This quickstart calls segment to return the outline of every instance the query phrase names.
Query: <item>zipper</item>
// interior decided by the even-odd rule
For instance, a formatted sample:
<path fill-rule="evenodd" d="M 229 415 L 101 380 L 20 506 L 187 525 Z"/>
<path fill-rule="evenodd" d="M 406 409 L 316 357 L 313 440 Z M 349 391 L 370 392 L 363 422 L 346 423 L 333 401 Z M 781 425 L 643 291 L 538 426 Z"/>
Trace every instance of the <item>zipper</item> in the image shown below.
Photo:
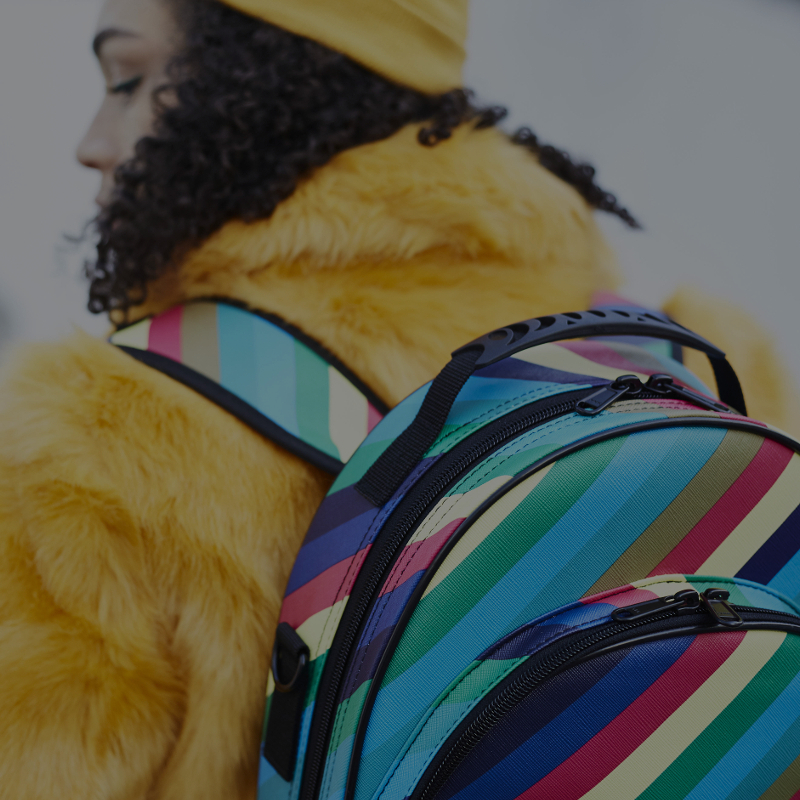
<path fill-rule="evenodd" d="M 361 568 L 330 651 L 317 692 L 317 703 L 312 720 L 303 767 L 303 777 L 298 800 L 314 800 L 318 797 L 334 713 L 352 650 L 359 638 L 364 621 L 377 593 L 419 519 L 454 481 L 476 462 L 520 434 L 566 414 L 576 412 L 585 416 L 595 416 L 615 402 L 631 397 L 654 399 L 684 389 L 674 385 L 670 375 L 656 375 L 644 385 L 636 375 L 623 375 L 599 390 L 595 387 L 557 396 L 519 410 L 496 421 L 455 447 L 425 477 L 417 492 L 412 491 L 393 512 Z M 695 404 L 708 409 L 711 402 L 697 394 Z"/>
<path fill-rule="evenodd" d="M 707 398 L 692 390 L 676 384 L 672 376 L 665 374 L 653 374 L 644 385 L 636 375 L 627 374 L 619 377 L 611 383 L 576 403 L 576 412 L 585 416 L 596 416 L 615 402 L 624 398 L 639 397 L 651 399 L 655 397 L 673 395 L 705 409 L 717 412 L 730 412 L 727 406 Z"/>
<path fill-rule="evenodd" d="M 521 674 L 511 676 L 483 701 L 483 707 L 468 725 L 464 723 L 450 738 L 456 739 L 450 748 L 444 748 L 425 772 L 432 772 L 429 778 L 423 777 L 411 795 L 411 800 L 432 800 L 458 767 L 485 735 L 500 722 L 503 717 L 528 697 L 535 688 L 558 673 L 598 654 L 599 646 L 613 637 L 620 637 L 619 644 L 625 647 L 636 643 L 621 636 L 629 631 L 650 628 L 656 629 L 645 641 L 649 641 L 694 633 L 720 632 L 729 628 L 787 630 L 800 635 L 800 618 L 793 614 L 727 604 L 729 593 L 721 589 L 709 589 L 700 594 L 693 590 L 685 590 L 672 596 L 618 609 L 612 615 L 612 621 L 588 636 L 577 635 L 547 655 L 547 649 L 533 666 L 524 665 L 516 671 Z M 690 615 L 710 617 L 711 624 L 700 627 L 690 625 Z"/>

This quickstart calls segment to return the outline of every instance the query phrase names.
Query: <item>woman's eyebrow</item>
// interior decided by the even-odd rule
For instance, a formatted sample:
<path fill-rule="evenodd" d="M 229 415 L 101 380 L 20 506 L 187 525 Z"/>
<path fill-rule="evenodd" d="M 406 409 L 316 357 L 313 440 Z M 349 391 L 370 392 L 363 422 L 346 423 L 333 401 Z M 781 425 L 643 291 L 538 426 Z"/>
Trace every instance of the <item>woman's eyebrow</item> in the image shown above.
<path fill-rule="evenodd" d="M 92 49 L 96 57 L 100 58 L 100 53 L 103 46 L 106 41 L 115 37 L 138 38 L 138 34 L 118 28 L 107 28 L 97 33 L 92 42 Z"/>

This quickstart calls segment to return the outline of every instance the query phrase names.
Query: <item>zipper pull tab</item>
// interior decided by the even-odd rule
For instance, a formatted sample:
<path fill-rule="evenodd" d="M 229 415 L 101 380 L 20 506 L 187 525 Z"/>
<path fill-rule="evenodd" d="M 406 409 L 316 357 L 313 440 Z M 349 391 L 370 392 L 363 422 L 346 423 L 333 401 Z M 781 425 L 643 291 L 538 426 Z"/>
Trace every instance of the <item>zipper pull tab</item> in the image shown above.
<path fill-rule="evenodd" d="M 640 394 L 644 386 L 636 375 L 624 375 L 619 377 L 612 383 L 602 388 L 598 391 L 576 403 L 576 412 L 584 416 L 595 416 L 624 396 Z"/>
<path fill-rule="evenodd" d="M 737 612 L 727 601 L 730 595 L 730 592 L 717 588 L 710 588 L 703 592 L 700 598 L 703 606 L 718 624 L 728 627 L 739 627 L 744 621 Z"/>
<path fill-rule="evenodd" d="M 659 598 L 646 602 L 616 609 L 612 614 L 612 619 L 618 622 L 629 622 L 636 621 L 668 611 L 676 611 L 680 614 L 694 611 L 700 607 L 700 596 L 695 590 L 687 589 L 670 596 Z"/>
<path fill-rule="evenodd" d="M 685 387 L 675 384 L 673 376 L 665 374 L 653 374 L 646 384 L 647 388 L 656 393 L 663 394 L 670 394 L 675 395 L 705 409 L 717 412 L 730 412 L 729 408 Z"/>

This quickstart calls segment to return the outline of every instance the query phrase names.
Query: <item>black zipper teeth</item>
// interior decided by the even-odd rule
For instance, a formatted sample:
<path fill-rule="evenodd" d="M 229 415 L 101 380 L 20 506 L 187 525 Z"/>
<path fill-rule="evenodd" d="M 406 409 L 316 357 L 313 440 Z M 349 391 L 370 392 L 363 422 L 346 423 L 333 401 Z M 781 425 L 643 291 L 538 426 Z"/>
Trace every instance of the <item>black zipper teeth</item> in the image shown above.
<path fill-rule="evenodd" d="M 383 543 L 380 560 L 371 566 L 368 582 L 362 589 L 347 630 L 337 644 L 343 655 L 331 666 L 331 683 L 325 699 L 319 710 L 320 716 L 314 718 L 304 765 L 305 777 L 298 800 L 316 800 L 327 747 L 328 732 L 351 650 L 360 630 L 365 614 L 371 606 L 374 594 L 382 584 L 408 534 L 420 516 L 451 482 L 472 463 L 504 442 L 525 431 L 567 413 L 575 411 L 576 405 L 583 397 L 573 395 L 572 399 L 524 417 L 478 442 L 445 471 L 436 476 L 435 480 L 404 514 L 402 520 L 392 532 L 391 541 Z M 617 402 L 640 399 L 658 399 L 664 394 L 643 390 L 627 397 L 620 397 Z M 311 743 L 312 734 L 321 730 L 326 732 Z M 588 396 L 597 391 L 596 385 L 582 393 Z"/>
<path fill-rule="evenodd" d="M 678 616 L 678 608 L 634 622 L 607 627 L 553 654 L 529 673 L 525 674 L 515 681 L 481 712 L 452 746 L 416 800 L 428 800 L 438 792 L 464 759 L 491 728 L 554 672 L 588 648 L 606 639 L 629 630 L 648 625 L 658 621 Z M 788 617 L 797 620 L 797 616 L 789 613 L 741 606 L 732 606 L 735 611 L 749 613 L 765 613 L 771 615 Z M 707 615 L 706 609 L 698 608 L 691 613 Z"/>
<path fill-rule="evenodd" d="M 387 572 L 395 560 L 400 548 L 419 517 L 452 481 L 472 463 L 507 440 L 530 428 L 544 423 L 558 416 L 574 411 L 580 397 L 534 413 L 519 420 L 477 443 L 445 471 L 436 476 L 435 480 L 405 513 L 401 521 L 392 533 L 391 541 L 382 545 L 382 556 L 379 562 L 372 567 L 368 584 L 363 588 L 355 609 L 354 616 L 340 645 L 343 656 L 332 667 L 332 682 L 319 717 L 313 726 L 318 730 L 325 730 L 329 727 L 353 644 L 360 630 L 365 614 L 372 604 L 373 596 L 383 583 Z M 317 738 L 312 752 L 307 753 L 304 771 L 308 776 L 314 775 L 313 783 L 309 780 L 300 795 L 300 800 L 314 800 L 318 794 L 317 788 L 327 746 L 327 735 Z"/>

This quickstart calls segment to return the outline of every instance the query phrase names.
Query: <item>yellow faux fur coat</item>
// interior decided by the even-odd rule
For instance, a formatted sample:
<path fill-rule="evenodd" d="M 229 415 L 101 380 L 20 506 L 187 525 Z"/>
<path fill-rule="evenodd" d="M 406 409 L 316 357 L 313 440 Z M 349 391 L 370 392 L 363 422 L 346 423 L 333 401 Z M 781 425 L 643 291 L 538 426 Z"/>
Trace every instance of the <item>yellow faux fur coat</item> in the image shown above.
<path fill-rule="evenodd" d="M 283 588 L 304 531 L 330 479 L 261 438 L 206 400 L 99 340 L 79 334 L 61 344 L 23 349 L 5 376 L 0 393 L 0 799 L 196 800 L 253 797 L 267 664 Z M 496 131 L 463 131 L 431 150 L 420 146 L 408 128 L 389 140 L 346 152 L 308 179 L 268 222 L 230 224 L 154 287 L 142 316 L 196 296 L 226 295 L 279 314 L 322 341 L 391 404 L 437 373 L 455 347 L 496 326 L 544 313 L 588 307 L 594 291 L 616 285 L 614 263 L 581 197 Z M 763 335 L 708 319 L 708 302 L 685 295 L 667 310 L 729 350 L 755 415 L 786 425 L 789 411 L 779 368 Z"/>

